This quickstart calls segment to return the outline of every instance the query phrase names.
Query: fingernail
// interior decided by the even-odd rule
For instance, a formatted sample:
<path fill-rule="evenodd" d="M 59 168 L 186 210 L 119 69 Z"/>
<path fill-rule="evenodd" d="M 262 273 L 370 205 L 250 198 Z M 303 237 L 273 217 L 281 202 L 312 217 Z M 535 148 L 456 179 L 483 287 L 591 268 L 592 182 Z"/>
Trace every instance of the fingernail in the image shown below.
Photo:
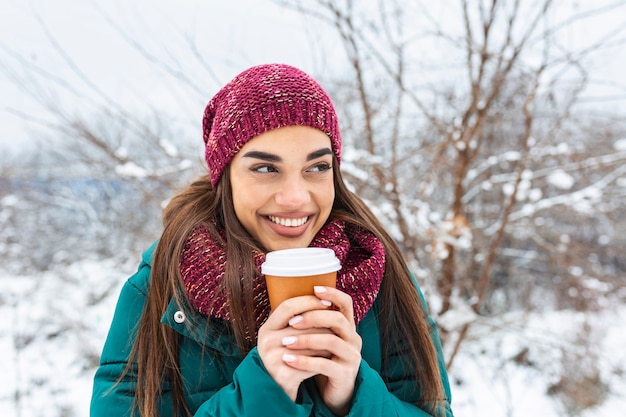
<path fill-rule="evenodd" d="M 288 323 L 289 323 L 290 327 L 291 326 L 295 325 L 299 323 L 303 320 L 302 316 L 300 316 L 298 315 L 291 318 Z"/>
<path fill-rule="evenodd" d="M 285 346 L 294 344 L 296 341 L 296 337 L 292 336 L 287 336 L 289 337 L 284 337 L 282 340 L 282 344 Z"/>
<path fill-rule="evenodd" d="M 322 305 L 327 306 L 325 307 L 329 307 L 332 306 L 332 302 L 328 300 L 321 300 Z"/>
<path fill-rule="evenodd" d="M 286 362 L 293 362 L 297 359 L 296 358 L 294 355 L 290 354 L 283 354 L 282 359 Z"/>
<path fill-rule="evenodd" d="M 326 288 L 323 286 L 314 286 L 314 292 L 317 293 L 322 293 L 326 292 Z"/>

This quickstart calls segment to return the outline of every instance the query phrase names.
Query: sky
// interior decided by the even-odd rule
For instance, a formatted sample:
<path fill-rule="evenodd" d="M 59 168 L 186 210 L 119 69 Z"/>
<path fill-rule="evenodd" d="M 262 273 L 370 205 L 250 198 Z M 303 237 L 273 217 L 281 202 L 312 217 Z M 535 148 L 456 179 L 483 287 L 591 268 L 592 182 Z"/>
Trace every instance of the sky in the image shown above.
<path fill-rule="evenodd" d="M 84 0 L 57 0 L 50 2 L 39 0 L 4 0 L 0 19 L 0 145 L 25 145 L 30 141 L 23 115 L 36 118 L 41 109 L 27 94 L 28 83 L 23 80 L 22 64 L 14 58 L 18 55 L 42 66 L 51 74 L 68 74 L 70 67 L 54 44 L 60 46 L 76 67 L 99 89 L 138 108 L 151 100 L 168 101 L 169 86 L 163 84 L 152 64 L 142 57 L 123 37 L 121 31 L 153 56 L 175 55 L 181 72 L 191 77 L 206 77 L 206 72 L 187 66 L 197 60 L 179 47 L 186 44 L 183 36 L 195 37 L 194 42 L 202 48 L 200 52 L 215 75 L 209 79 L 193 79 L 196 83 L 206 87 L 206 101 L 222 85 L 243 69 L 255 64 L 271 62 L 284 62 L 298 66 L 307 71 L 314 71 L 312 40 L 303 28 L 302 17 L 293 12 L 279 7 L 270 1 L 239 0 L 217 1 L 180 0 L 174 1 L 158 0 L 108 1 Z M 77 91 L 86 90 L 83 80 L 73 76 L 68 78 Z M 171 107 L 178 109 L 180 103 L 171 102 Z M 188 111 L 199 113 L 198 107 L 192 107 Z"/>
<path fill-rule="evenodd" d="M 204 90 L 200 93 L 208 101 L 218 88 L 243 69 L 255 64 L 270 62 L 290 63 L 314 74 L 332 74 L 343 55 L 339 42 L 321 42 L 324 36 L 335 36 L 332 30 L 314 32 L 301 15 L 276 5 L 272 0 L 240 0 L 218 1 L 194 0 L 107 0 L 3 0 L 0 16 L 0 148 L 32 145 L 32 124 L 24 121 L 29 118 L 40 120 L 43 109 L 27 94 L 31 85 L 23 70 L 30 63 L 35 63 L 54 76 L 66 77 L 70 86 L 80 95 L 93 88 L 137 111 L 144 111 L 151 103 L 158 102 L 160 107 L 196 122 L 202 109 L 202 103 L 190 102 L 183 91 L 176 95 L 155 68 L 155 64 L 139 55 L 128 39 L 140 46 L 153 58 L 171 57 L 177 64 L 175 70 L 189 77 Z M 595 95 L 615 95 L 622 98 L 608 103 L 626 107 L 626 83 L 622 77 L 626 54 L 610 53 L 593 62 L 594 91 L 587 94 L 592 103 Z M 591 20 L 592 24 L 583 30 L 565 31 L 565 43 L 584 43 L 615 23 L 625 19 L 618 13 Z M 555 8 L 557 14 L 575 12 L 579 7 L 613 2 L 610 0 L 580 0 L 561 4 Z M 213 71 L 210 78 L 185 46 L 184 36 L 189 36 L 200 49 L 199 53 Z M 52 94 L 54 103 L 69 109 L 77 105 L 69 98 Z M 445 8 L 437 3 L 435 14 L 438 20 L 446 17 Z M 86 78 L 67 75 L 72 65 Z M 321 49 L 330 44 L 338 45 L 335 50 Z M 71 58 L 71 65 L 63 56 Z"/>

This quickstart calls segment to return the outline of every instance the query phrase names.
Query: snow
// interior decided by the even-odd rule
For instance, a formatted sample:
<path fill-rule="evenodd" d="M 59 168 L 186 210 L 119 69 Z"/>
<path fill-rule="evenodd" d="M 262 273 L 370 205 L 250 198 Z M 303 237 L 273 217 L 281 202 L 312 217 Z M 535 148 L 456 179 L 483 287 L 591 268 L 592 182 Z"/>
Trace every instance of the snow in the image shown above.
<path fill-rule="evenodd" d="M 572 188 L 575 182 L 574 178 L 572 176 L 561 170 L 556 170 L 551 174 L 549 175 L 547 179 L 549 183 L 556 187 L 564 190 L 568 190 Z"/>
<path fill-rule="evenodd" d="M 128 150 L 124 147 L 118 147 L 115 152 L 115 156 L 121 159 L 125 159 L 128 158 Z"/>
<path fill-rule="evenodd" d="M 458 303 L 440 319 L 443 328 L 456 329 L 471 321 L 470 330 L 449 371 L 455 416 L 462 417 L 506 416 L 510 417 L 578 415 L 582 417 L 605 417 L 620 415 L 626 407 L 626 349 L 626 306 L 617 299 L 606 299 L 609 308 L 597 312 L 552 311 L 532 313 L 510 312 L 500 316 L 488 318 L 475 315 L 467 305 Z M 0 385 L 0 415 L 27 417 L 87 416 L 93 376 L 121 285 L 134 269 L 119 267 L 109 260 L 83 260 L 64 268 L 35 275 L 14 276 L 0 270 L 0 313 L 4 319 L 0 323 L 0 367 L 3 381 Z M 594 397 L 598 404 L 577 414 L 563 394 L 574 388 L 563 381 L 577 382 L 577 378 L 597 378 L 601 394 Z M 602 284 L 589 278 L 586 285 L 592 289 Z M 454 342 L 453 337 L 445 347 L 447 354 Z"/>
<path fill-rule="evenodd" d="M 159 140 L 159 144 L 168 156 L 173 157 L 177 157 L 178 155 L 178 149 L 170 142 L 164 139 Z"/>
<path fill-rule="evenodd" d="M 618 140 L 614 143 L 614 149 L 617 151 L 623 152 L 626 151 L 626 138 Z"/>
<path fill-rule="evenodd" d="M 25 417 L 80 416 L 88 415 L 93 373 L 112 317 L 117 295 L 122 282 L 120 272 L 108 261 L 82 261 L 62 270 L 31 276 L 11 276 L 0 271 L 0 311 L 4 320 L 0 321 L 0 366 L 3 382 L 0 386 L 0 415 Z"/>
<path fill-rule="evenodd" d="M 477 320 L 477 315 L 467 303 L 456 300 L 454 307 L 449 310 L 438 318 L 437 323 L 440 328 L 447 331 L 459 330 L 464 326 Z"/>
<path fill-rule="evenodd" d="M 19 201 L 19 197 L 11 194 L 9 194 L 0 199 L 0 205 L 2 206 L 9 207 L 17 205 Z"/>
<path fill-rule="evenodd" d="M 119 176 L 124 177 L 145 178 L 147 175 L 147 171 L 143 168 L 140 167 L 134 163 L 129 161 L 121 165 L 116 166 L 115 171 Z"/>
<path fill-rule="evenodd" d="M 623 374 L 626 358 L 623 346 L 626 346 L 626 308 L 621 304 L 618 308 L 594 313 L 580 313 L 568 311 L 526 315 L 519 313 L 509 313 L 496 322 L 489 320 L 475 323 L 470 333 L 471 340 L 462 349 L 449 372 L 453 387 L 453 409 L 456 415 L 467 417 L 497 416 L 520 417 L 540 415 L 544 417 L 574 415 L 574 405 L 567 401 L 559 401 L 561 377 L 568 376 L 574 380 L 577 373 L 587 377 L 593 377 L 593 365 L 597 365 L 600 373 L 601 388 L 609 391 L 603 403 L 579 413 L 584 417 L 620 416 L 625 405 L 626 379 Z M 598 343 L 601 350 L 593 353 L 585 343 Z"/>

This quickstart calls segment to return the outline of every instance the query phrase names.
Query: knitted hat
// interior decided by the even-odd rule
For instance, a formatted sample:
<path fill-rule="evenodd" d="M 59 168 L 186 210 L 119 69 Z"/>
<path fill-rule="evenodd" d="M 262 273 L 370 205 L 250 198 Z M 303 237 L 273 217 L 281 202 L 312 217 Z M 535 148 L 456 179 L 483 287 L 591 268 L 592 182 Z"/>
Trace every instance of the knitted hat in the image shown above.
<path fill-rule="evenodd" d="M 293 125 L 308 126 L 319 129 L 329 136 L 333 152 L 339 161 L 341 154 L 341 138 L 336 112 L 329 96 L 317 82 L 307 74 L 297 68 L 282 64 L 267 64 L 253 67 L 239 74 L 213 97 L 205 109 L 203 121 L 203 138 L 206 146 L 205 156 L 210 172 L 211 181 L 214 187 L 218 182 L 225 168 L 242 146 L 254 137 L 272 129 Z"/>

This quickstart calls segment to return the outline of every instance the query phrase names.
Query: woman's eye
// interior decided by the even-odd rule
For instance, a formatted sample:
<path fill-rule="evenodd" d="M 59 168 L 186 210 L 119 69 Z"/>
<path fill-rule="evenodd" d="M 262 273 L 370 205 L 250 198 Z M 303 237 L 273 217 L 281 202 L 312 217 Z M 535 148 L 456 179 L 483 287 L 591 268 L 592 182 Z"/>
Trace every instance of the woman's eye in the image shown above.
<path fill-rule="evenodd" d="M 332 167 L 330 164 L 326 163 L 321 163 L 314 166 L 307 171 L 312 172 L 325 172 L 331 169 Z"/>
<path fill-rule="evenodd" d="M 271 165 L 260 165 L 251 168 L 251 171 L 258 173 L 272 173 L 277 172 L 277 168 Z"/>

